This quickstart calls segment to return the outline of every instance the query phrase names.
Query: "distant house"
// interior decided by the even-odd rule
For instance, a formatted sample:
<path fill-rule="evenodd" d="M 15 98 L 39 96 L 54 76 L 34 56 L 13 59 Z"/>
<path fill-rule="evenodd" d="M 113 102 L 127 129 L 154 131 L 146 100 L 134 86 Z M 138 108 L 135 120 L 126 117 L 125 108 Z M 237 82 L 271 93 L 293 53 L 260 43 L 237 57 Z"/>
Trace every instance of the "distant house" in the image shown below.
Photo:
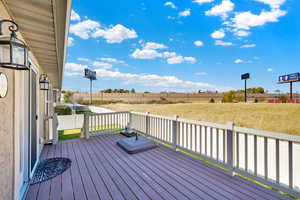
<path fill-rule="evenodd" d="M 30 70 L 17 70 L 4 68 L 0 65 L 0 73 L 6 76 L 8 81 L 7 84 L 8 88 L 6 96 L 0 98 L 0 188 L 0 199 L 6 200 L 15 199 L 22 199 L 28 187 L 29 181 L 39 160 L 39 156 L 45 142 L 55 142 L 55 134 L 52 133 L 56 126 L 53 122 L 53 104 L 58 98 L 58 94 L 61 89 L 64 69 L 64 61 L 66 52 L 70 13 L 71 13 L 71 0 L 41 0 L 37 1 L 27 0 L 2 0 L 0 3 L 0 20 L 7 19 L 12 20 L 19 25 L 20 30 L 17 33 L 17 37 L 26 43 L 29 48 L 29 54 Z M 50 89 L 46 91 L 41 90 L 39 79 L 43 73 L 48 76 L 50 84 Z M 3 23 L 2 31 L 4 36 L 10 34 L 8 29 L 9 23 Z M 0 53 L 0 57 L 5 55 Z"/>

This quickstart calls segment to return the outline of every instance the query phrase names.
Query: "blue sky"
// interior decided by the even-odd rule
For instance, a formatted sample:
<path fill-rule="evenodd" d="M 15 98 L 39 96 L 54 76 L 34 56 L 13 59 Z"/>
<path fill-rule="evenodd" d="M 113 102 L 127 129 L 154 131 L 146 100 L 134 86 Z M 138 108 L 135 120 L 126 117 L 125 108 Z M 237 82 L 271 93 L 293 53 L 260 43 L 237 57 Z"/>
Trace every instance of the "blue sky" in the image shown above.
<path fill-rule="evenodd" d="M 85 1 L 73 0 L 73 9 L 71 19 L 68 46 L 68 52 L 65 69 L 64 89 L 87 91 L 89 87 L 89 81 L 83 78 L 83 69 L 87 67 L 97 71 L 97 79 L 94 83 L 94 89 L 99 90 L 109 88 L 134 88 L 138 91 L 167 91 L 190 92 L 201 90 L 220 91 L 243 88 L 243 82 L 239 79 L 242 73 L 250 72 L 252 77 L 249 81 L 249 87 L 256 87 L 261 86 L 271 91 L 278 89 L 288 92 L 288 85 L 276 85 L 277 77 L 284 74 L 299 72 L 300 62 L 300 2 L 295 0 L 178 0 L 166 1 L 141 0 L 129 1 L 120 0 L 100 1 Z M 300 92 L 300 83 L 295 83 L 295 90 Z"/>

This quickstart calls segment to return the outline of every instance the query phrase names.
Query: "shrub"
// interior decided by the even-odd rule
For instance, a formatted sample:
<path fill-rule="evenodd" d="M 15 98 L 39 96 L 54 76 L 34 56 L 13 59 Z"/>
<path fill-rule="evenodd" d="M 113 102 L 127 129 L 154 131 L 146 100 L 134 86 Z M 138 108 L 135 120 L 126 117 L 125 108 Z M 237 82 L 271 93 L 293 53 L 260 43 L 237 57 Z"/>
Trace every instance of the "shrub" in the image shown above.
<path fill-rule="evenodd" d="M 224 97 L 223 95 L 222 102 L 225 103 L 230 103 L 234 102 L 235 96 L 233 91 L 231 91 L 224 93 Z"/>
<path fill-rule="evenodd" d="M 254 103 L 258 103 L 259 101 L 256 97 L 254 100 Z"/>
<path fill-rule="evenodd" d="M 209 101 L 209 103 L 215 103 L 214 97 L 213 99 L 212 97 Z"/>
<path fill-rule="evenodd" d="M 93 100 L 92 103 L 92 105 L 103 105 L 110 104 L 123 103 L 123 101 L 121 100 Z M 89 100 L 84 100 L 83 99 L 82 104 L 87 105 L 89 105 Z"/>
<path fill-rule="evenodd" d="M 279 99 L 282 103 L 287 103 L 288 99 L 289 98 L 285 95 L 281 95 L 280 94 Z"/>
<path fill-rule="evenodd" d="M 57 105 L 55 108 L 55 113 L 57 113 L 59 115 L 70 115 L 72 114 L 72 110 L 69 106 L 63 105 Z"/>

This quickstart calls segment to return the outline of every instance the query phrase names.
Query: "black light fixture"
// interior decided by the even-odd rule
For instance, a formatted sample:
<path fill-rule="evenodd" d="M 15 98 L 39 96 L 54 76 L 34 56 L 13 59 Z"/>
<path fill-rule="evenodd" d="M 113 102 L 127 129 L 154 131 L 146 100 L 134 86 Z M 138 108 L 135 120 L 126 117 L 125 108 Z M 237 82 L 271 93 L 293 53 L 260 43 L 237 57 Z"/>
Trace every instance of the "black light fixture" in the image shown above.
<path fill-rule="evenodd" d="M 50 86 L 49 79 L 48 81 L 48 76 L 45 74 L 41 74 L 39 81 L 40 85 L 40 90 L 49 90 Z"/>
<path fill-rule="evenodd" d="M 0 20 L 0 67 L 13 69 L 18 70 L 29 70 L 28 52 L 28 48 L 24 42 L 17 38 L 16 32 L 19 30 L 19 26 L 14 21 L 6 19 L 2 20 Z M 11 25 L 7 27 L 11 33 L 10 36 L 4 36 L 3 33 L 2 29 L 3 23 L 11 23 Z"/>

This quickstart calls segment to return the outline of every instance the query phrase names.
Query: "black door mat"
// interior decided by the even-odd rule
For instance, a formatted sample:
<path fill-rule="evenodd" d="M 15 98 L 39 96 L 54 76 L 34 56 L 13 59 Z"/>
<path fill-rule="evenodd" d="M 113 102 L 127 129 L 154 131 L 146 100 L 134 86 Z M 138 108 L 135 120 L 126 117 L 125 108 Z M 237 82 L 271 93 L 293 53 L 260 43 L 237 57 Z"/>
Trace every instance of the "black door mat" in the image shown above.
<path fill-rule="evenodd" d="M 61 174 L 71 166 L 71 162 L 73 162 L 68 158 L 58 157 L 54 157 L 56 158 L 51 158 L 44 160 L 39 163 L 33 176 L 30 182 L 31 186 L 33 184 L 41 183 L 40 182 L 46 181 L 55 177 Z"/>

